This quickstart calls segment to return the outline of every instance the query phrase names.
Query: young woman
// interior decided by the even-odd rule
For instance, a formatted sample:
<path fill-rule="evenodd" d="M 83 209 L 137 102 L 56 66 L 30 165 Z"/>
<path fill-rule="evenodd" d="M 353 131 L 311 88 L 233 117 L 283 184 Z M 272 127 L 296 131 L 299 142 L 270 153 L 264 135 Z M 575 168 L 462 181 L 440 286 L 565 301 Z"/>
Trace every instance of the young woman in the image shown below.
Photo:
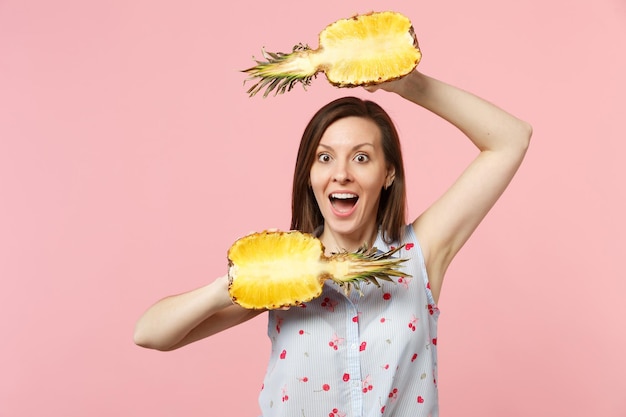
<path fill-rule="evenodd" d="M 318 111 L 305 129 L 296 162 L 292 201 L 292 228 L 317 234 L 328 252 L 357 250 L 365 241 L 383 251 L 405 243 L 399 255 L 409 260 L 403 265 L 408 277 L 381 286 L 363 286 L 364 293 L 347 296 L 333 284 L 327 284 L 321 296 L 302 307 L 268 312 L 268 334 L 272 343 L 272 352 L 259 402 L 264 417 L 327 416 L 438 416 L 436 336 L 439 298 L 445 273 L 452 260 L 508 185 L 523 160 L 532 132 L 529 125 L 477 96 L 415 71 L 406 77 L 367 89 L 392 92 L 428 110 L 456 126 L 474 143 L 480 152 L 452 186 L 430 207 L 407 225 L 405 216 L 406 184 L 398 135 L 388 115 L 373 102 L 350 97 L 335 100 Z M 158 350 L 173 350 L 239 324 L 261 313 L 244 309 L 232 303 L 227 292 L 227 277 L 223 276 L 205 287 L 161 300 L 147 310 L 137 323 L 134 340 L 138 345 Z"/>

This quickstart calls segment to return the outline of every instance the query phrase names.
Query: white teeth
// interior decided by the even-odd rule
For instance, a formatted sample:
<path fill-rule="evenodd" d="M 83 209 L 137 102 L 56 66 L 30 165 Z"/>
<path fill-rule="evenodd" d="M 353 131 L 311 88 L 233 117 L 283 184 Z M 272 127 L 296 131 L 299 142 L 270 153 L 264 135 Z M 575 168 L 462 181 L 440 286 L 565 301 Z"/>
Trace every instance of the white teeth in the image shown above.
<path fill-rule="evenodd" d="M 333 193 L 332 195 L 331 193 L 331 198 L 338 199 L 348 199 L 357 198 L 359 197 L 355 194 L 347 193 Z"/>

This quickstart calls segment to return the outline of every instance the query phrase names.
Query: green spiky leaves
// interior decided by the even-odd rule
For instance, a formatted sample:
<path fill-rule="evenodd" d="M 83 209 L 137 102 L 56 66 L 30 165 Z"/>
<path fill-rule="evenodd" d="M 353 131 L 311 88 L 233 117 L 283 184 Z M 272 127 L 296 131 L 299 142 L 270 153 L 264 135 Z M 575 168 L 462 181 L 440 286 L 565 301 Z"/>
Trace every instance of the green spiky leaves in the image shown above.
<path fill-rule="evenodd" d="M 378 251 L 377 247 L 372 247 L 368 248 L 367 245 L 363 245 L 357 251 L 352 253 L 344 252 L 337 254 L 337 257 L 346 256 L 351 258 L 349 271 L 347 276 L 339 279 L 332 279 L 332 281 L 343 287 L 345 293 L 349 294 L 353 288 L 360 294 L 362 294 L 361 283 L 371 283 L 380 288 L 380 280 L 391 282 L 395 282 L 391 277 L 408 277 L 408 275 L 398 269 L 400 265 L 407 260 L 403 258 L 393 258 L 392 256 L 404 247 L 403 245 L 385 252 Z"/>
<path fill-rule="evenodd" d="M 313 73 L 307 72 L 303 73 L 300 68 L 289 69 L 294 61 L 302 61 L 303 57 L 311 53 L 311 48 L 307 45 L 300 43 L 293 47 L 292 53 L 287 53 L 280 52 L 274 53 L 262 49 L 262 54 L 265 61 L 254 60 L 258 65 L 241 71 L 250 75 L 244 82 L 255 80 L 257 82 L 246 91 L 252 97 L 265 88 L 264 97 L 266 97 L 274 90 L 274 95 L 281 94 L 289 91 L 297 84 L 302 84 L 305 89 L 317 75 L 317 69 Z"/>

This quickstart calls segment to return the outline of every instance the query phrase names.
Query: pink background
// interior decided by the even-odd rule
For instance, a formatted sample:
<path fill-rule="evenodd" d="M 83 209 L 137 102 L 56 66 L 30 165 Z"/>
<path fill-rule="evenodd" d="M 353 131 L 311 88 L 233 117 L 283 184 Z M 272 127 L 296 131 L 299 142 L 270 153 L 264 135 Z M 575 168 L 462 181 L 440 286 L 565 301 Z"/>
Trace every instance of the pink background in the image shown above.
<path fill-rule="evenodd" d="M 410 213 L 414 217 L 443 190 L 474 153 L 457 131 L 432 116 L 384 93 L 333 89 L 321 74 L 306 92 L 300 88 L 282 97 L 248 99 L 240 70 L 251 65 L 262 49 L 288 51 L 297 41 L 317 46 L 317 33 L 334 20 L 360 12 L 391 9 L 406 13 L 414 23 L 424 54 L 421 71 L 483 95 L 532 123 L 536 132 L 526 161 L 510 188 L 450 268 L 440 305 L 440 386 L 442 416 L 625 416 L 626 286 L 624 273 L 625 193 L 626 4 L 622 0 L 436 1 L 323 1 L 307 4 L 283 0 L 268 3 L 231 1 L 212 7 L 208 1 L 46 1 L 2 0 L 0 8 L 0 417 L 198 416 L 258 416 L 257 397 L 269 349 L 263 317 L 171 354 L 138 349 L 132 342 L 133 322 L 156 299 L 199 286 L 226 272 L 226 250 L 236 238 L 252 230 L 289 227 L 291 172 L 302 127 L 318 107 L 335 97 L 351 94 L 375 99 L 389 110 L 403 135 L 410 183 Z"/>

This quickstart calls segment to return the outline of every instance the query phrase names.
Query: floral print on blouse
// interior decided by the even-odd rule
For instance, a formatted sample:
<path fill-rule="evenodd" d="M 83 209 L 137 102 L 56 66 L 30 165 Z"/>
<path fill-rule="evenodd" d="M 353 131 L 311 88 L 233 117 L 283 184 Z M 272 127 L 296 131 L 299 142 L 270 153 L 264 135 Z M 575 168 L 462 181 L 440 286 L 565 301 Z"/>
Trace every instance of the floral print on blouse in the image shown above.
<path fill-rule="evenodd" d="M 354 291 L 346 298 L 342 288 L 331 282 L 326 282 L 322 295 L 300 307 L 294 307 L 288 310 L 274 310 L 269 313 L 268 335 L 272 344 L 271 356 L 259 400 L 263 417 L 376 417 L 380 416 L 411 417 L 438 417 L 438 411 L 436 331 L 439 312 L 430 291 L 422 252 L 410 224 L 405 229 L 404 248 L 396 254 L 408 260 L 401 268 L 408 276 L 394 279 L 396 283 L 381 281 L 381 289 L 372 284 L 361 285 L 363 296 Z M 384 252 L 397 245 L 386 245 L 379 234 L 374 246 Z"/>

